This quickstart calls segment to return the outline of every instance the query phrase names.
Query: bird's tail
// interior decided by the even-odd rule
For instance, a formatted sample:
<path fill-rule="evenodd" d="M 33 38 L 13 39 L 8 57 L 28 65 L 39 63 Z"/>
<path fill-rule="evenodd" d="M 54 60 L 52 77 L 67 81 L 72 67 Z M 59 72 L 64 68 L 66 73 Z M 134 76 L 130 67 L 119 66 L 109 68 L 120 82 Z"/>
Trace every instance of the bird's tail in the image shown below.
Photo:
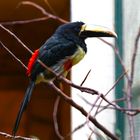
<path fill-rule="evenodd" d="M 14 127 L 12 133 L 13 136 L 15 136 L 18 129 L 18 128 L 22 115 L 26 108 L 28 103 L 29 103 L 32 93 L 33 89 L 35 85 L 35 82 L 34 81 L 30 81 L 29 85 L 26 91 L 24 98 L 22 102 L 17 116 Z"/>

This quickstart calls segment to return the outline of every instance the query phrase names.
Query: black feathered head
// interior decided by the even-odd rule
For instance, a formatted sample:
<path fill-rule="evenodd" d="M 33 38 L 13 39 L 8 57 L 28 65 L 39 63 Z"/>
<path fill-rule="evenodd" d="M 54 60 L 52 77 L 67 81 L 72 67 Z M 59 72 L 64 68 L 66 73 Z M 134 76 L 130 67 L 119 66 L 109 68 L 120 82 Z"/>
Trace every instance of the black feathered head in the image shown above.
<path fill-rule="evenodd" d="M 117 37 L 116 33 L 113 31 L 107 28 L 102 26 L 92 25 L 88 25 L 82 22 L 73 22 L 71 23 L 67 23 L 60 26 L 58 28 L 56 31 L 56 33 L 62 35 L 70 37 L 71 36 L 77 36 L 77 37 L 85 39 L 89 37 Z"/>

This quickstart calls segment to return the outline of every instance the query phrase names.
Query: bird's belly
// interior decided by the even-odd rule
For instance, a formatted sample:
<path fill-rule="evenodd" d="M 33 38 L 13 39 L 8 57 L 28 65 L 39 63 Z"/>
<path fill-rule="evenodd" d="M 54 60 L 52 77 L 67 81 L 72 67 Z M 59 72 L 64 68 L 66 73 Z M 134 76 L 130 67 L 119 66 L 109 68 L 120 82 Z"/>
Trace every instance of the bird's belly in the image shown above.
<path fill-rule="evenodd" d="M 36 84 L 40 83 L 41 82 L 45 82 L 46 83 L 50 81 L 53 81 L 55 79 L 55 75 L 50 71 L 48 70 L 43 71 L 45 72 L 40 73 L 37 77 Z M 67 70 L 65 68 L 65 64 L 66 60 L 62 60 L 55 65 L 49 68 L 53 69 L 51 70 L 54 72 L 58 75 L 64 74 L 63 75 L 65 76 L 67 72 Z"/>

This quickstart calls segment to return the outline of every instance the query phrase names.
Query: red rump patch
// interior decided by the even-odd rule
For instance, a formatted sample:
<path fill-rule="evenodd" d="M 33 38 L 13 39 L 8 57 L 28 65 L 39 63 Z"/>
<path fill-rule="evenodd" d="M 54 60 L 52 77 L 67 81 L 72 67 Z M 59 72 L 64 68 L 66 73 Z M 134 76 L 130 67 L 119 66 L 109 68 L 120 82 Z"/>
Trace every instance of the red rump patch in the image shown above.
<path fill-rule="evenodd" d="M 27 75 L 30 76 L 32 69 L 36 59 L 37 59 L 39 52 L 39 50 L 35 50 L 35 51 L 31 57 L 28 64 Z"/>

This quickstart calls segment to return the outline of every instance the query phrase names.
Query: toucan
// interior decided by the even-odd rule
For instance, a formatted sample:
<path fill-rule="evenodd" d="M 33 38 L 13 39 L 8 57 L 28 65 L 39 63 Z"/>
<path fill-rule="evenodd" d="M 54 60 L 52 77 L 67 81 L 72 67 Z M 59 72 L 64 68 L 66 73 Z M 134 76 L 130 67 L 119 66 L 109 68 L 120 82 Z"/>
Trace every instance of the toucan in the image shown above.
<path fill-rule="evenodd" d="M 86 53 L 87 53 L 87 49 L 86 45 L 85 40 L 90 37 L 117 37 L 116 33 L 113 31 L 105 27 L 89 24 L 90 25 L 83 23 L 85 22 L 70 22 L 72 23 L 67 23 L 59 26 L 54 33 L 39 49 L 35 50 L 28 63 L 27 75 L 29 78 L 29 84 L 25 93 L 25 95 L 20 107 L 19 110 L 15 123 L 12 133 L 14 137 L 15 136 L 18 129 L 18 128 L 22 115 L 26 108 L 28 103 L 29 103 L 32 93 L 33 90 L 36 84 L 40 84 L 38 83 L 43 82 L 47 83 L 49 81 L 53 81 L 55 78 L 55 74 L 50 71 L 40 64 L 38 60 L 42 62 L 54 72 L 59 75 L 64 75 L 65 77 L 70 70 L 70 69 L 81 60 L 82 60 Z"/>

